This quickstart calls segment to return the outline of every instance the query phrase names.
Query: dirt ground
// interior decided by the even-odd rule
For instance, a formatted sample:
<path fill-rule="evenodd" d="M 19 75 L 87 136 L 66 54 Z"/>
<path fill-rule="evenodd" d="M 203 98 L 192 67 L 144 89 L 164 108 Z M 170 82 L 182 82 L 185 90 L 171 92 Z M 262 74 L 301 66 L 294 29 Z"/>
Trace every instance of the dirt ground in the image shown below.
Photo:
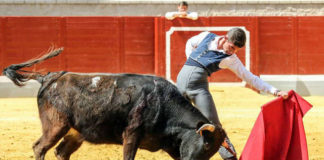
<path fill-rule="evenodd" d="M 41 133 L 40 122 L 38 116 L 36 98 L 0 98 L 0 160 L 25 160 L 34 159 L 32 148 L 32 144 L 40 137 Z M 211 87 L 213 95 L 221 121 L 231 140 L 235 146 L 239 156 L 242 151 L 244 146 L 256 119 L 260 111 L 260 107 L 267 102 L 275 98 L 271 96 L 260 95 L 249 89 L 238 87 Z M 314 96 L 310 97 L 303 97 L 313 105 L 313 108 L 306 114 L 303 120 L 306 133 L 309 155 L 309 160 L 324 160 L 324 96 Z M 71 160 L 122 160 L 122 148 L 118 145 L 95 145 L 84 142 L 80 149 L 72 155 Z M 145 150 L 139 150 L 135 160 L 172 160 L 165 152 L 161 151 L 152 153 Z M 52 160 L 56 159 L 52 148 L 46 155 L 46 160 Z M 217 153 L 211 160 L 221 160 L 220 156 Z"/>

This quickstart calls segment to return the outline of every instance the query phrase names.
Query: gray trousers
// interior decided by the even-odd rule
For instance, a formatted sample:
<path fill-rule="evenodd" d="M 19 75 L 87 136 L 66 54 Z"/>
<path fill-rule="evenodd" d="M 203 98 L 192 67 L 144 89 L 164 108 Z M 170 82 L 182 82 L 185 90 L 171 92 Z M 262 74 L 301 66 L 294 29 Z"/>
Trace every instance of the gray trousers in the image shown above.
<path fill-rule="evenodd" d="M 177 79 L 177 86 L 182 95 L 183 95 L 189 100 L 201 111 L 203 115 L 207 117 L 208 119 L 217 124 L 221 124 L 219 120 L 215 105 L 211 94 L 209 90 L 208 81 L 208 74 L 205 70 L 205 69 L 199 67 L 193 66 L 184 65 L 180 72 L 179 73 Z M 234 156 L 223 147 L 221 147 L 218 151 L 223 159 L 230 158 Z M 233 151 L 235 151 L 234 147 L 230 142 L 228 138 L 228 140 L 229 144 Z"/>

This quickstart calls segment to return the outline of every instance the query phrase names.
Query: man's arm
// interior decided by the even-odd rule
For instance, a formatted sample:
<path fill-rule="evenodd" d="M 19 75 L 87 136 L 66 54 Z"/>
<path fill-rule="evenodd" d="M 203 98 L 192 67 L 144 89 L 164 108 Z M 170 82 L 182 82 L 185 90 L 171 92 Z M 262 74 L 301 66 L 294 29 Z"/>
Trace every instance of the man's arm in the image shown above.
<path fill-rule="evenodd" d="M 234 54 L 229 57 L 228 57 L 221 61 L 222 62 L 218 65 L 222 68 L 227 68 L 231 70 L 233 72 L 240 78 L 247 82 L 247 83 L 251 85 L 260 91 L 261 91 L 272 94 L 277 96 L 279 90 L 265 82 L 258 77 L 254 75 L 246 69 L 242 63 L 236 55 L 237 54 Z"/>
<path fill-rule="evenodd" d="M 236 55 L 237 54 L 234 54 L 229 57 L 228 57 L 221 61 L 222 62 L 218 65 L 222 68 L 228 68 L 233 72 L 240 78 L 247 82 L 247 83 L 251 85 L 260 91 L 261 91 L 272 94 L 272 95 L 276 96 L 280 96 L 287 100 L 288 96 L 288 93 L 285 91 L 281 91 L 267 83 L 262 80 L 258 77 L 254 75 L 246 69 L 242 63 Z"/>
<path fill-rule="evenodd" d="M 178 12 L 167 12 L 165 15 L 166 19 L 170 20 L 174 20 L 172 19 L 176 18 L 176 13 Z"/>
<path fill-rule="evenodd" d="M 178 17 L 181 18 L 186 18 L 194 20 L 198 19 L 198 13 L 196 12 L 167 12 L 165 15 L 166 19 L 171 20 L 172 20 Z"/>
<path fill-rule="evenodd" d="M 198 13 L 196 12 L 188 12 L 186 16 L 186 18 L 193 20 L 197 20 L 198 18 Z"/>
<path fill-rule="evenodd" d="M 209 32 L 205 31 L 207 32 L 203 32 L 197 35 L 192 37 L 187 41 L 186 45 L 185 54 L 186 52 L 186 57 L 188 58 L 194 49 L 197 48 L 197 47 L 199 44 L 210 32 Z"/>

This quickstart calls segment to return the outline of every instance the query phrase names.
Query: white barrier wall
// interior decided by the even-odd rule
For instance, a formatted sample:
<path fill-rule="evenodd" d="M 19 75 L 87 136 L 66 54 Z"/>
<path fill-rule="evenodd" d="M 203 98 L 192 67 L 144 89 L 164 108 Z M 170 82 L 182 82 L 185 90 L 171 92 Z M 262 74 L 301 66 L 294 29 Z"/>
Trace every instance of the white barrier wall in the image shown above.
<path fill-rule="evenodd" d="M 165 12 L 176 10 L 178 1 L 170 0 L 101 0 L 0 0 L 0 15 L 3 16 L 164 16 Z M 216 0 L 203 0 L 199 1 L 195 0 L 186 0 L 189 4 L 189 10 L 196 11 L 198 12 L 200 16 L 315 16 L 324 15 L 324 0 Z"/>

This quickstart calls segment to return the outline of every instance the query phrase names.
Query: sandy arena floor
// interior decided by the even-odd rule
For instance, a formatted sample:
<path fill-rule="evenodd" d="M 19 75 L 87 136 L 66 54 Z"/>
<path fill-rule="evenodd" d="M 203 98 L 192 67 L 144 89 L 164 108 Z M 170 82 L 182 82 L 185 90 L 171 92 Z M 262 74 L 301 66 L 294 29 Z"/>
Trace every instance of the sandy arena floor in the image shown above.
<path fill-rule="evenodd" d="M 37 109 L 36 98 L 0 98 L 0 160 L 27 160 L 34 159 L 32 148 L 32 144 L 39 138 L 41 134 L 40 123 Z M 238 87 L 212 87 L 213 95 L 221 121 L 231 140 L 234 144 L 239 155 L 243 149 L 245 143 L 253 126 L 262 105 L 275 98 L 271 96 L 260 95 L 249 89 Z M 306 133 L 310 160 L 324 160 L 324 96 L 303 97 L 314 106 L 306 115 L 303 119 Z M 122 150 L 121 146 L 115 145 L 94 145 L 84 142 L 80 149 L 72 155 L 71 160 L 122 160 Z M 161 151 L 152 153 L 145 150 L 139 150 L 135 160 L 172 160 L 165 152 Z M 53 148 L 46 155 L 46 160 L 52 160 L 56 159 L 53 153 Z M 217 153 L 211 160 L 221 160 L 220 156 Z"/>

